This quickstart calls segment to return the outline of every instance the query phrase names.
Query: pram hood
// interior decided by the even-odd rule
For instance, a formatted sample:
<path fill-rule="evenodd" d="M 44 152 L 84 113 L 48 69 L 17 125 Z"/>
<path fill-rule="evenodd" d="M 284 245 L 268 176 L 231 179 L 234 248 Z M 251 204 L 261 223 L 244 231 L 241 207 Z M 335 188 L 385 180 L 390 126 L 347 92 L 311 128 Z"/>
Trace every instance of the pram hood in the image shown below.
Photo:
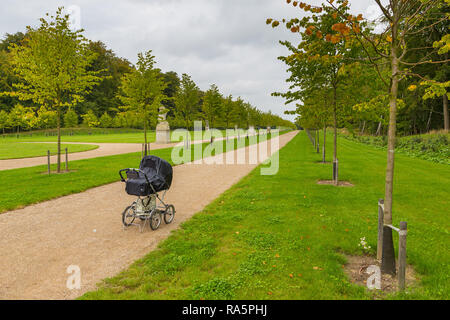
<path fill-rule="evenodd" d="M 156 156 L 148 155 L 143 158 L 140 163 L 139 169 L 143 171 L 147 176 L 149 180 L 155 188 L 161 190 L 165 189 L 169 189 L 171 185 L 173 176 L 173 170 L 171 165 L 165 160 Z M 166 184 L 163 186 L 156 186 L 151 182 L 156 180 L 153 178 L 162 178 Z"/>
<path fill-rule="evenodd" d="M 173 172 L 172 166 L 167 161 L 155 156 L 145 156 L 141 161 L 139 168 L 139 172 L 134 171 L 134 169 L 127 169 L 127 174 L 128 178 L 126 181 L 126 192 L 130 195 L 143 196 L 147 196 L 156 192 L 167 190 L 170 188 L 172 182 Z M 130 171 L 135 172 L 132 177 L 128 176 Z"/>

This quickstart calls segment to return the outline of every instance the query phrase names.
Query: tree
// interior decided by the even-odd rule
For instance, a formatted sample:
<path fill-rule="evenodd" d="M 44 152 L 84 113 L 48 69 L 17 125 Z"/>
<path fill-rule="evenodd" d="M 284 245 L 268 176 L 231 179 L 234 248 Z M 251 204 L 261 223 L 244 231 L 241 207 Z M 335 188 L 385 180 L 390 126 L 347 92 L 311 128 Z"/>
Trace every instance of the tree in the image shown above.
<path fill-rule="evenodd" d="M 85 113 L 91 108 L 98 117 L 105 112 L 117 112 L 121 102 L 117 95 L 122 76 L 127 73 L 131 72 L 132 68 L 131 64 L 128 60 L 116 56 L 112 50 L 107 48 L 103 42 L 99 41 L 94 42 L 90 41 L 89 44 L 89 49 L 95 53 L 95 58 L 87 70 L 97 72 L 102 75 L 102 81 L 87 94 L 85 95 L 84 102 L 75 106 L 75 110 L 81 113 Z"/>
<path fill-rule="evenodd" d="M 82 115 L 83 120 L 83 124 L 89 128 L 98 127 L 100 123 L 97 117 L 93 111 L 94 110 L 89 110 L 86 114 Z"/>
<path fill-rule="evenodd" d="M 78 120 L 79 122 L 78 116 L 74 110 L 70 109 L 65 113 L 64 118 L 64 126 L 67 128 L 72 128 L 78 126 Z"/>
<path fill-rule="evenodd" d="M 301 42 L 297 45 L 293 45 L 288 41 L 279 42 L 292 52 L 290 56 L 278 58 L 286 63 L 291 74 L 287 81 L 292 83 L 288 92 L 284 93 L 272 93 L 276 96 L 281 96 L 287 99 L 287 103 L 298 100 L 303 100 L 313 91 L 321 89 L 326 91 L 331 90 L 332 94 L 327 97 L 331 100 L 326 104 L 332 107 L 334 134 L 333 169 L 333 179 L 336 185 L 338 184 L 338 173 L 337 140 L 338 116 L 341 109 L 338 104 L 339 98 L 338 94 L 346 76 L 342 71 L 352 60 L 359 55 L 361 48 L 350 38 L 350 29 L 344 24 L 349 15 L 349 9 L 345 1 L 338 1 L 338 8 L 342 14 L 336 14 L 334 8 L 324 5 L 317 7 L 295 1 L 291 3 L 294 7 L 298 6 L 306 12 L 312 13 L 300 19 L 280 20 L 292 33 L 298 33 L 301 37 Z M 265 22 L 275 27 L 280 26 L 280 21 L 270 18 Z"/>
<path fill-rule="evenodd" d="M 185 126 L 187 128 L 191 127 L 192 117 L 195 112 L 196 108 L 200 102 L 200 90 L 190 76 L 186 74 L 182 74 L 182 78 L 177 92 L 174 99 L 175 103 L 175 116 L 184 120 Z"/>
<path fill-rule="evenodd" d="M 443 0 L 419 0 L 415 1 L 397 0 L 391 0 L 388 5 L 383 5 L 380 0 L 374 0 L 380 9 L 387 24 L 385 30 L 377 36 L 369 36 L 363 33 L 355 32 L 359 41 L 363 44 L 367 54 L 367 59 L 379 70 L 381 60 L 387 61 L 391 71 L 390 77 L 386 80 L 380 73 L 380 77 L 386 84 L 389 89 L 389 112 L 388 145 L 385 185 L 384 213 L 383 246 L 382 272 L 386 273 L 395 274 L 395 256 L 393 247 L 392 230 L 386 226 L 392 224 L 392 215 L 394 164 L 394 158 L 397 122 L 396 118 L 398 108 L 399 82 L 409 76 L 424 77 L 417 73 L 413 69 L 423 64 L 430 63 L 434 64 L 447 62 L 450 60 L 432 61 L 428 60 L 429 54 L 417 57 L 414 61 L 408 61 L 404 59 L 408 52 L 415 51 L 420 52 L 423 48 L 409 46 L 409 38 L 418 32 L 412 29 L 422 22 L 421 31 L 428 30 L 437 23 L 448 20 L 448 15 L 442 15 L 441 17 L 429 16 L 430 11 L 434 8 L 441 7 L 445 5 Z M 350 28 L 354 30 L 358 20 L 352 17 L 345 23 Z M 335 10 L 337 14 L 341 14 L 338 7 L 334 6 L 332 0 L 327 0 Z M 367 49 L 371 47 L 372 53 Z"/>
<path fill-rule="evenodd" d="M 41 24 L 39 28 L 35 29 L 27 26 L 27 35 L 21 46 L 15 44 L 11 45 L 11 62 L 17 75 L 22 79 L 23 83 L 17 83 L 13 84 L 15 91 L 5 93 L 24 101 L 31 100 L 40 105 L 45 105 L 48 109 L 55 110 L 57 114 L 58 142 L 57 171 L 60 172 L 61 162 L 61 113 L 63 107 L 69 107 L 83 101 L 83 96 L 96 84 L 101 80 L 97 72 L 86 70 L 96 56 L 89 50 L 87 41 L 82 34 L 83 30 L 72 31 L 69 27 L 69 16 L 62 14 L 63 7 L 59 7 L 55 16 L 46 15 L 48 20 L 41 18 Z"/>
<path fill-rule="evenodd" d="M 119 98 L 124 105 L 122 109 L 127 110 L 139 115 L 143 119 L 144 131 L 144 142 L 147 146 L 147 128 L 150 117 L 156 118 L 158 113 L 158 109 L 161 105 L 162 101 L 170 99 L 163 93 L 167 86 L 161 74 L 161 70 L 155 67 L 155 57 L 151 54 L 151 50 L 138 54 L 138 61 L 135 69 L 131 72 L 123 76 L 120 88 Z"/>
<path fill-rule="evenodd" d="M 395 259 L 392 236 L 392 230 L 388 227 L 392 222 L 392 214 L 395 140 L 396 138 L 399 85 L 401 81 L 410 77 L 417 77 L 425 81 L 431 81 L 415 71 L 420 66 L 426 64 L 435 64 L 450 62 L 446 57 L 436 61 L 430 60 L 430 52 L 423 54 L 415 54 L 416 58 L 407 61 L 405 58 L 409 52 L 423 53 L 430 48 L 413 47 L 409 39 L 419 32 L 428 32 L 432 27 L 449 19 L 448 14 L 433 15 L 429 14 L 433 9 L 445 7 L 449 0 L 390 0 L 387 5 L 383 5 L 380 0 L 374 0 L 382 12 L 386 28 L 380 34 L 375 34 L 364 28 L 363 18 L 362 14 L 355 16 L 348 13 L 348 0 L 327 0 L 327 4 L 320 8 L 300 3 L 301 7 L 312 12 L 323 9 L 329 11 L 333 10 L 333 16 L 342 20 L 332 26 L 333 33 L 327 34 L 325 38 L 329 38 L 331 42 L 337 46 L 341 46 L 350 41 L 356 40 L 364 51 L 366 62 L 374 67 L 389 92 L 389 115 L 387 159 L 385 185 L 383 243 L 382 272 L 386 273 L 395 274 Z M 381 70 L 387 66 L 390 72 L 389 77 L 385 78 Z M 420 24 L 422 24 L 418 31 L 413 29 Z M 440 46 L 436 45 L 435 49 L 437 52 Z"/>
<path fill-rule="evenodd" d="M 222 113 L 223 119 L 225 123 L 225 128 L 229 128 L 231 123 L 235 121 L 236 120 L 236 116 L 234 112 L 234 104 L 232 95 L 230 95 L 223 99 L 222 106 Z"/>
<path fill-rule="evenodd" d="M 112 127 L 112 119 L 108 114 L 106 111 L 99 119 L 100 127 L 104 128 L 108 128 Z"/>
<path fill-rule="evenodd" d="M 0 110 L 0 129 L 1 129 L 3 134 L 5 133 L 5 129 L 9 127 L 8 114 L 5 110 Z"/>
<path fill-rule="evenodd" d="M 16 104 L 12 110 L 10 112 L 8 116 L 8 122 L 10 126 L 14 128 L 15 126 L 17 129 L 17 133 L 19 133 L 21 127 L 24 128 L 27 126 L 26 119 L 26 114 L 30 112 L 24 106 L 20 104 Z"/>
<path fill-rule="evenodd" d="M 164 90 L 164 94 L 171 99 L 163 101 L 163 105 L 167 108 L 168 112 L 167 116 L 172 118 L 175 114 L 175 105 L 174 98 L 178 89 L 180 85 L 180 80 L 177 73 L 173 71 L 170 71 L 163 74 L 163 76 L 164 80 L 167 85 L 166 89 Z"/>
<path fill-rule="evenodd" d="M 217 86 L 214 84 L 210 86 L 210 88 L 205 94 L 203 100 L 202 109 L 205 119 L 209 121 L 209 127 L 215 127 L 215 121 L 217 117 L 221 114 L 222 104 L 222 97 Z"/>
<path fill-rule="evenodd" d="M 46 129 L 53 128 L 57 127 L 57 114 L 56 112 L 52 110 L 48 110 L 45 106 L 41 106 L 37 113 L 38 114 L 37 119 L 38 123 L 38 127 L 41 128 Z"/>

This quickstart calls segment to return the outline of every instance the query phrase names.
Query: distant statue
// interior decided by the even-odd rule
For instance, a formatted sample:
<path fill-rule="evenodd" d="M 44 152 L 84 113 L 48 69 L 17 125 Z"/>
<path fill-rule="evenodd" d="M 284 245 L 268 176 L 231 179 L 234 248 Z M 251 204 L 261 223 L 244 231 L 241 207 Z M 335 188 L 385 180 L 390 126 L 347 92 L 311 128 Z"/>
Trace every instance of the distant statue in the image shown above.
<path fill-rule="evenodd" d="M 158 122 L 165 122 L 166 120 L 167 115 L 168 111 L 164 106 L 161 106 L 159 109 Z"/>
<path fill-rule="evenodd" d="M 168 122 L 166 119 L 168 111 L 168 109 L 163 106 L 162 105 L 159 109 L 158 119 L 158 123 L 156 127 L 156 143 L 161 144 L 165 144 L 170 143 L 170 127 Z"/>

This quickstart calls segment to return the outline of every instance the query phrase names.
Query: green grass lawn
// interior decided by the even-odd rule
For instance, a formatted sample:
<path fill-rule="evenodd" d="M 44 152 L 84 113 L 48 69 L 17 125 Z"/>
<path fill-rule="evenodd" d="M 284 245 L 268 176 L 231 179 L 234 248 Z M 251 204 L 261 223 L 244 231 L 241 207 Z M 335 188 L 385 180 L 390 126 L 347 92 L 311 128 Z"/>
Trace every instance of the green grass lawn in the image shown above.
<path fill-rule="evenodd" d="M 47 154 L 47 150 L 50 150 L 51 155 L 57 154 L 57 145 L 52 143 L 28 143 L 18 142 L 12 141 L 8 139 L 8 141 L 4 141 L 0 138 L 0 160 L 7 159 L 13 159 L 33 157 L 46 156 Z M 69 144 L 61 144 L 61 150 L 64 154 L 66 148 L 68 148 L 68 152 L 71 153 L 92 150 L 99 147 L 95 145 Z"/>
<path fill-rule="evenodd" d="M 118 132 L 105 129 L 104 131 L 97 130 L 92 132 L 90 135 L 88 131 L 80 131 L 73 135 L 69 135 L 70 130 L 61 136 L 61 142 L 82 142 L 105 143 L 144 143 L 144 134 L 142 130 L 134 130 L 131 132 Z M 24 134 L 20 134 L 19 137 L 13 134 L 5 135 L 0 141 L 11 142 L 11 141 L 18 142 L 57 142 L 57 135 L 43 135 L 42 133 L 29 135 L 31 134 L 27 133 Z M 147 131 L 147 138 L 148 142 L 154 142 L 156 139 L 156 135 L 155 131 Z M 191 139 L 193 139 L 193 131 L 190 131 Z M 225 130 L 221 130 L 221 131 L 225 137 Z"/>
<path fill-rule="evenodd" d="M 315 152 L 305 133 L 301 133 L 280 151 L 280 170 L 276 176 L 261 176 L 258 168 L 185 223 L 155 250 L 133 264 L 122 273 L 101 283 L 99 289 L 85 294 L 80 299 L 371 299 L 374 294 L 349 282 L 342 268 L 346 261 L 342 253 L 363 254 L 358 245 L 361 237 L 365 237 L 372 248 L 370 254 L 375 255 L 377 232 L 377 201 L 384 195 L 385 152 L 366 145 L 339 138 L 339 150 L 340 178 L 354 183 L 355 187 L 339 187 L 316 184 L 317 179 L 331 179 L 331 165 L 317 163 L 322 157 Z M 395 226 L 402 220 L 408 221 L 408 263 L 413 265 L 420 278 L 417 286 L 408 289 L 408 293 L 390 295 L 385 298 L 416 299 L 448 299 L 450 265 L 449 204 L 450 166 L 398 155 L 396 160 L 393 217 Z M 330 134 L 328 154 L 332 154 Z"/>
<path fill-rule="evenodd" d="M 142 153 L 137 153 L 133 153 L 79 160 L 69 162 L 69 168 L 72 172 L 61 174 L 54 174 L 50 175 L 45 174 L 47 170 L 47 165 L 25 168 L 6 170 L 0 171 L 0 213 L 27 205 L 51 199 L 62 196 L 84 191 L 91 188 L 120 180 L 118 173 L 119 169 L 131 167 L 138 167 Z M 152 150 L 151 154 L 167 159 L 170 163 L 172 148 Z M 216 141 L 215 144 L 223 144 L 223 150 L 225 151 L 225 145 L 226 141 Z M 259 141 L 263 141 L 271 136 L 261 135 Z M 191 155 L 193 161 L 194 159 L 193 143 L 191 146 Z M 52 164 L 51 169 L 56 171 L 56 164 Z M 203 143 L 203 149 L 207 147 L 210 143 Z M 245 144 L 248 145 L 248 139 Z M 230 139 L 229 143 L 233 143 Z M 235 140 L 235 148 L 237 144 Z"/>

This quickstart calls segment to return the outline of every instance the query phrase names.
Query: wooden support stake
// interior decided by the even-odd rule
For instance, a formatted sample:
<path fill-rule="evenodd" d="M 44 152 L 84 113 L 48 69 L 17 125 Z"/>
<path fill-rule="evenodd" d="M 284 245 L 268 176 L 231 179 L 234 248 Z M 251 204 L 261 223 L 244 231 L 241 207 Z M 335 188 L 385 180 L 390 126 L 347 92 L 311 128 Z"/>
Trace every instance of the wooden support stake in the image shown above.
<path fill-rule="evenodd" d="M 68 171 L 69 171 L 68 166 L 68 149 L 66 146 L 65 151 L 65 170 Z"/>
<path fill-rule="evenodd" d="M 48 175 L 50 175 L 50 153 L 49 149 L 47 153 L 48 163 Z"/>
<path fill-rule="evenodd" d="M 381 261 L 382 257 L 382 251 L 383 235 L 384 215 L 384 199 L 379 199 L 378 202 L 378 228 L 377 249 L 377 260 Z"/>
<path fill-rule="evenodd" d="M 401 223 L 400 221 L 399 241 L 399 245 L 398 262 L 399 266 L 398 273 L 398 280 L 399 290 L 403 291 L 404 289 L 405 291 L 406 269 L 406 249 L 407 227 L 407 222 L 403 221 Z"/>

